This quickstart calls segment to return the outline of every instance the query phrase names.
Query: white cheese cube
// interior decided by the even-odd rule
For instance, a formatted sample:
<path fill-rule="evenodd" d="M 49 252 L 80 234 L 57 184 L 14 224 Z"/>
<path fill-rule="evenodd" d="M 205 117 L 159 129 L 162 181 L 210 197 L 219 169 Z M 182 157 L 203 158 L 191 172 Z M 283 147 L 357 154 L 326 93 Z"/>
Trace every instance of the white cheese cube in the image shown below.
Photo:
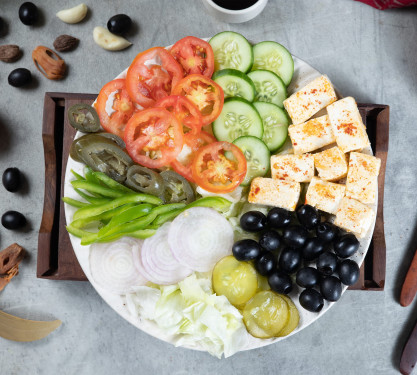
<path fill-rule="evenodd" d="M 328 116 L 327 115 L 310 120 L 301 124 L 289 126 L 288 130 L 295 154 L 301 154 L 313 151 L 320 148 L 335 142 L 335 138 L 332 129 Z"/>
<path fill-rule="evenodd" d="M 312 154 L 294 155 L 290 154 L 288 155 L 277 155 L 271 156 L 271 174 L 273 179 L 277 179 L 290 181 L 301 182 L 309 182 L 314 176 L 314 158 Z"/>
<path fill-rule="evenodd" d="M 247 200 L 251 203 L 261 204 L 279 207 L 292 211 L 294 211 L 299 200 L 301 188 L 300 183 L 280 180 L 276 180 L 269 178 L 256 177 L 252 180 L 250 192 Z"/>
<path fill-rule="evenodd" d="M 330 121 L 336 139 L 336 143 L 345 154 L 350 151 L 359 150 L 369 146 L 369 139 L 355 100 L 351 97 L 347 97 L 328 106 L 327 110 Z"/>
<path fill-rule="evenodd" d="M 344 197 L 342 201 L 336 214 L 336 218 L 334 224 L 346 230 L 354 233 L 359 237 L 364 237 L 367 233 L 374 220 L 374 211 L 370 208 L 362 203 L 354 199 L 348 197 Z"/>
<path fill-rule="evenodd" d="M 305 203 L 315 207 L 320 210 L 331 214 L 335 214 L 345 194 L 345 185 L 338 184 L 322 180 L 314 176 L 309 185 L 307 190 Z"/>
<path fill-rule="evenodd" d="M 318 175 L 321 179 L 331 181 L 339 180 L 347 175 L 348 167 L 346 155 L 339 147 L 334 147 L 315 154 L 314 155 L 314 165 L 318 172 Z"/>
<path fill-rule="evenodd" d="M 380 159 L 373 156 L 356 152 L 352 152 L 350 155 L 349 168 L 346 183 L 346 196 L 360 201 L 366 204 L 374 203 L 376 198 L 376 194 L 378 186 L 378 181 L 377 181 L 381 163 Z"/>
<path fill-rule="evenodd" d="M 299 124 L 304 122 L 310 118 L 319 111 L 337 100 L 337 96 L 331 83 L 327 76 L 323 75 L 315 79 L 300 90 L 293 94 L 283 102 L 284 106 L 292 120 L 293 124 Z"/>

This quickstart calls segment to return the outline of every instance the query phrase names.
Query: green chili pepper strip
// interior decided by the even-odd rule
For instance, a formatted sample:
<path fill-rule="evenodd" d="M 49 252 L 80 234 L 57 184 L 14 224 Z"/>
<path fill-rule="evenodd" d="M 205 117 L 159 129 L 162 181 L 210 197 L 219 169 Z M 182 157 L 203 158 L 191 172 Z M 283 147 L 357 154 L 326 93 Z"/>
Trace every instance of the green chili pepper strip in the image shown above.
<path fill-rule="evenodd" d="M 75 189 L 77 188 L 73 189 L 83 198 L 89 202 L 90 203 L 96 205 L 103 204 L 111 201 L 111 199 L 107 198 L 98 198 L 85 193 L 79 189 Z"/>
<path fill-rule="evenodd" d="M 71 181 L 71 183 L 74 188 L 83 189 L 91 193 L 96 193 L 100 194 L 105 197 L 116 198 L 120 197 L 126 194 L 126 193 L 105 187 L 101 185 L 93 183 L 88 181 L 74 180 L 75 181 Z"/>
<path fill-rule="evenodd" d="M 80 238 L 84 238 L 95 234 L 78 228 L 76 228 L 71 225 L 69 225 L 65 227 L 69 233 L 75 236 Z"/>
<path fill-rule="evenodd" d="M 136 192 L 129 188 L 119 183 L 108 176 L 105 173 L 101 172 L 93 172 L 93 174 L 96 178 L 97 179 L 106 185 L 110 188 L 122 191 L 123 192 L 132 194 L 136 193 Z"/>
<path fill-rule="evenodd" d="M 150 237 L 154 235 L 156 231 L 156 229 L 152 229 L 146 228 L 148 229 L 144 229 L 133 232 L 127 233 L 122 233 L 116 234 L 112 236 L 105 237 L 97 241 L 98 242 L 109 242 L 114 241 L 122 237 L 132 237 L 140 239 L 145 239 Z"/>
<path fill-rule="evenodd" d="M 78 208 L 82 208 L 87 206 L 90 204 L 83 202 L 67 197 L 62 197 L 62 201 L 70 205 Z"/>
<path fill-rule="evenodd" d="M 94 172 L 89 166 L 85 166 L 84 169 L 84 171 L 85 179 L 89 182 L 100 185 L 100 180 L 96 178 L 95 174 L 94 176 Z"/>
<path fill-rule="evenodd" d="M 76 172 L 72 169 L 71 168 L 71 172 L 77 180 L 85 180 L 85 178 Z"/>

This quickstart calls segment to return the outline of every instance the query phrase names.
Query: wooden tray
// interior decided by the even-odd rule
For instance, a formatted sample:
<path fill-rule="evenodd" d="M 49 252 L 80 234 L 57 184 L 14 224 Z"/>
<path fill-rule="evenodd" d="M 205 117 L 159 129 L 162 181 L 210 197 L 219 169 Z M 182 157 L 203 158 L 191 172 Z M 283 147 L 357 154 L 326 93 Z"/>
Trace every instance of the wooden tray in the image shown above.
<path fill-rule="evenodd" d="M 71 245 L 68 233 L 65 228 L 64 206 L 62 201 L 65 172 L 70 147 L 76 131 L 68 124 L 66 113 L 68 108 L 75 103 L 92 103 L 97 94 L 45 93 L 43 127 L 43 138 L 45 158 L 45 188 L 43 217 L 39 233 L 38 246 L 37 277 L 56 280 L 73 280 L 86 281 L 87 279 L 78 262 Z M 349 289 L 364 290 L 383 290 L 385 282 L 385 273 L 386 251 L 383 220 L 383 203 L 385 171 L 388 147 L 389 123 L 389 107 L 385 105 L 359 104 L 359 108 L 368 132 L 374 153 L 382 160 L 379 180 L 378 213 L 372 241 L 361 270 L 359 281 Z"/>

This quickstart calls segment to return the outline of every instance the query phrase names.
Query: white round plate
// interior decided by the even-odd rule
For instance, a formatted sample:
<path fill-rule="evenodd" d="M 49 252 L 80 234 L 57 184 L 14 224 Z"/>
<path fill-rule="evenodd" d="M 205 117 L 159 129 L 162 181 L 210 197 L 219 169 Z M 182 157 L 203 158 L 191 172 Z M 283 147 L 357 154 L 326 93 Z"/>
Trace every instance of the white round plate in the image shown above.
<path fill-rule="evenodd" d="M 144 319 L 133 317 L 129 312 L 124 304 L 124 297 L 110 293 L 99 286 L 92 280 L 89 264 L 89 248 L 80 245 L 80 239 L 74 236 L 70 235 L 71 242 L 75 253 L 80 264 L 89 281 L 99 294 L 117 313 L 136 327 L 154 337 L 172 344 L 174 343 L 174 336 L 168 334 L 157 326 L 154 322 Z M 294 56 L 294 75 L 288 90 L 289 95 L 298 90 L 322 74 L 304 61 Z M 300 314 L 300 320 L 298 328 L 293 331 L 289 336 L 297 333 L 322 316 L 335 303 L 330 303 L 326 301 L 324 306 L 320 313 L 311 313 L 301 307 L 298 300 L 299 290 L 296 285 L 293 292 L 289 295 L 297 306 Z M 75 199 L 80 199 L 70 183 L 73 177 L 71 169 L 82 175 L 84 165 L 69 158 L 67 165 L 65 178 L 64 195 Z M 351 258 L 361 265 L 371 241 L 374 226 L 374 222 L 365 238 L 360 239 L 360 246 L 359 251 Z M 247 350 L 257 348 L 277 342 L 286 338 L 286 337 L 270 339 L 257 339 L 248 334 L 247 344 L 242 350 Z M 66 222 L 70 223 L 76 208 L 65 204 L 65 210 Z M 187 348 L 198 350 L 205 350 L 198 346 L 187 346 Z M 116 78 L 124 78 L 126 73 L 126 69 Z M 376 203 L 370 207 L 376 212 L 377 207 Z M 372 149 L 362 151 L 365 153 L 372 154 Z M 343 293 L 346 291 L 347 287 L 343 287 Z M 76 137 L 81 136 L 78 132 Z"/>

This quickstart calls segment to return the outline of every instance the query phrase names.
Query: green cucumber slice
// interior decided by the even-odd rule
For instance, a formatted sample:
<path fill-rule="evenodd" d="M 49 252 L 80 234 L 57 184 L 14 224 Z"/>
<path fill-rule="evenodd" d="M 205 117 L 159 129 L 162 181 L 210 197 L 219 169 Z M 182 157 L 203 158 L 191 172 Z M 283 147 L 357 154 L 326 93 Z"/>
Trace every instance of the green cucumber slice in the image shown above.
<path fill-rule="evenodd" d="M 242 98 L 235 97 L 226 99 L 221 113 L 217 119 L 212 124 L 213 133 L 217 140 L 231 142 L 240 137 L 246 135 L 251 135 L 262 139 L 263 131 L 262 119 L 255 107 L 248 101 Z"/>
<path fill-rule="evenodd" d="M 255 45 L 253 48 L 254 56 L 254 62 L 251 70 L 256 70 L 260 69 L 269 70 L 275 73 L 282 79 L 287 87 L 290 83 L 294 72 L 294 61 L 289 51 L 285 47 L 278 43 L 271 41 L 265 41 Z"/>
<path fill-rule="evenodd" d="M 245 74 L 238 70 L 234 69 L 224 69 L 218 71 L 212 76 L 212 80 L 219 84 L 223 89 L 225 98 L 232 97 L 241 97 L 251 102 L 255 99 L 255 86 L 251 79 Z"/>
<path fill-rule="evenodd" d="M 212 47 L 214 53 L 215 67 L 214 65 L 215 71 L 228 68 L 236 69 L 245 73 L 251 69 L 253 63 L 254 55 L 252 47 L 245 37 L 238 33 L 230 31 L 226 31 L 217 34 L 210 39 L 209 43 Z"/>
<path fill-rule="evenodd" d="M 283 102 L 287 97 L 287 92 L 286 87 L 282 79 L 272 72 L 267 70 L 255 70 L 249 73 L 248 72 L 248 77 L 252 80 L 255 86 L 256 91 L 256 95 L 255 100 L 265 102 L 272 103 L 284 109 Z"/>
<path fill-rule="evenodd" d="M 289 120 L 287 115 L 285 111 L 279 107 L 275 105 L 270 103 L 260 102 L 253 103 L 255 107 L 258 111 L 262 119 L 264 131 L 262 139 L 267 146 L 270 151 L 274 152 L 281 148 L 285 142 L 288 136 L 288 130 Z"/>
<path fill-rule="evenodd" d="M 249 185 L 253 178 L 257 177 L 261 177 L 265 176 L 268 172 L 270 168 L 270 152 L 268 148 L 265 143 L 258 138 L 251 136 L 244 136 L 240 137 L 233 142 L 236 146 L 240 148 L 244 155 L 247 161 L 247 172 L 244 180 L 241 185 L 245 186 Z"/>

